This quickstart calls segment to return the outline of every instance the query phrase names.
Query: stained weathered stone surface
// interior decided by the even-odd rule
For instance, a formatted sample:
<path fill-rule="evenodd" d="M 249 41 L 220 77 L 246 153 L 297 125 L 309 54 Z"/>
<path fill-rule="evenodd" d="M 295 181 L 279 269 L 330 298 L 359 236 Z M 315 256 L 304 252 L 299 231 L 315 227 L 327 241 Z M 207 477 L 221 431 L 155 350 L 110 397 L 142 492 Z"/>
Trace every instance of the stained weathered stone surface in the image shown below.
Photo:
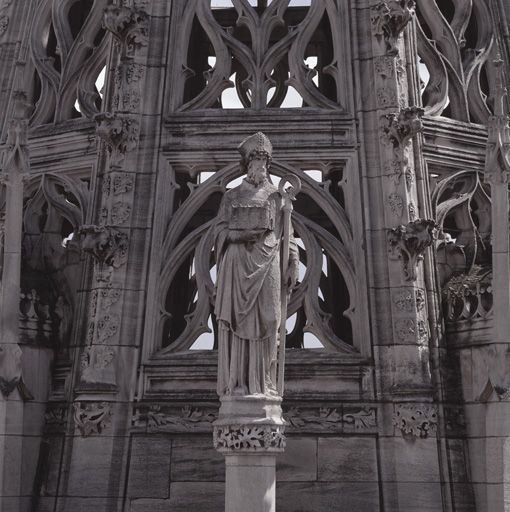
<path fill-rule="evenodd" d="M 298 483 L 283 482 L 277 485 L 277 509 L 283 512 L 293 512 L 298 511 L 309 512 L 320 510 L 336 509 L 340 506 L 345 510 L 373 511 L 380 511 L 378 485 L 374 483 L 352 483 L 320 482 Z"/>
<path fill-rule="evenodd" d="M 373 483 L 378 481 L 377 459 L 375 439 L 354 437 L 339 438 L 335 437 L 329 438 L 318 438 L 318 480 L 329 482 L 333 481 L 344 482 L 368 482 Z"/>
<path fill-rule="evenodd" d="M 191 437 L 173 439 L 172 444 L 171 477 L 171 482 L 191 482 L 196 481 L 205 482 L 224 481 L 224 457 L 215 450 L 209 436 Z"/>
<path fill-rule="evenodd" d="M 127 494 L 131 499 L 147 497 L 150 498 L 168 498 L 169 494 L 170 478 L 170 471 L 172 448 L 172 440 L 165 436 L 134 436 L 132 439 L 130 464 Z"/>
<path fill-rule="evenodd" d="M 290 481 L 294 482 L 299 481 L 315 481 L 317 478 L 317 439 L 313 437 L 288 437 L 284 453 L 278 456 L 276 466 L 276 475 L 277 481 L 281 482 Z"/>
<path fill-rule="evenodd" d="M 510 290 L 508 105 L 510 0 L 466 2 L 379 0 L 288 2 L 126 0 L 122 1 L 0 0 L 0 510 L 9 512 L 224 511 L 225 459 L 213 447 L 213 427 L 217 446 L 232 456 L 230 470 L 253 483 L 237 450 L 281 450 L 287 437 L 286 451 L 276 457 L 277 511 L 507 512 L 510 396 Z M 288 301 L 284 403 L 267 402 L 263 418 L 269 423 L 250 430 L 226 421 L 216 393 L 220 329 L 214 312 L 219 250 L 213 226 L 221 201 L 241 184 L 245 171 L 239 164 L 238 143 L 261 131 L 273 144 L 268 176 L 276 189 L 285 174 L 301 180 L 301 192 L 292 204 L 297 284 Z M 237 374 L 239 392 L 249 381 L 241 370 L 249 358 L 246 351 L 226 373 Z M 252 386 L 273 392 L 275 377 L 269 373 Z M 281 294 L 270 308 L 272 321 L 278 316 Z M 254 295 L 280 288 L 276 281 Z M 267 232 L 259 248 L 274 243 Z"/>

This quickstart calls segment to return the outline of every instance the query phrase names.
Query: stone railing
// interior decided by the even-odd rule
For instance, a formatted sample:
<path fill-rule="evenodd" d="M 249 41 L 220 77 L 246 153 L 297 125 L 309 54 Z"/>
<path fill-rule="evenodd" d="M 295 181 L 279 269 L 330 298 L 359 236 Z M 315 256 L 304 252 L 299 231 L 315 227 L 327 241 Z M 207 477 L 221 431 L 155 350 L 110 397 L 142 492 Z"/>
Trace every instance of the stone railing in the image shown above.
<path fill-rule="evenodd" d="M 476 267 L 468 274 L 461 274 L 453 277 L 447 282 L 443 288 L 443 309 L 447 325 L 466 321 L 473 322 L 479 320 L 486 320 L 492 316 L 493 297 L 492 292 L 492 269 L 485 267 Z"/>
<path fill-rule="evenodd" d="M 49 342 L 55 339 L 58 322 L 55 322 L 56 314 L 56 308 L 44 303 L 37 292 L 34 290 L 20 293 L 20 309 L 19 316 L 20 336 L 26 342 Z"/>

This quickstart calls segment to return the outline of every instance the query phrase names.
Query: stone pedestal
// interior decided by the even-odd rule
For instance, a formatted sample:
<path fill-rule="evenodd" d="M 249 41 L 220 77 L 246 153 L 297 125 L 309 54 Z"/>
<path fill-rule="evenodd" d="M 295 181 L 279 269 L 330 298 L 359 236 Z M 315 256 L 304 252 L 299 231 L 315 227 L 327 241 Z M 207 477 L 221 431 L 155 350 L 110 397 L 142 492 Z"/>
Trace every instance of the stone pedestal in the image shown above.
<path fill-rule="evenodd" d="M 214 424 L 214 447 L 225 456 L 226 467 L 225 512 L 275 512 L 275 490 L 276 484 L 275 467 L 277 454 L 283 452 L 285 447 L 284 424 L 281 407 L 281 398 L 271 398 L 263 396 L 222 397 L 218 420 Z"/>

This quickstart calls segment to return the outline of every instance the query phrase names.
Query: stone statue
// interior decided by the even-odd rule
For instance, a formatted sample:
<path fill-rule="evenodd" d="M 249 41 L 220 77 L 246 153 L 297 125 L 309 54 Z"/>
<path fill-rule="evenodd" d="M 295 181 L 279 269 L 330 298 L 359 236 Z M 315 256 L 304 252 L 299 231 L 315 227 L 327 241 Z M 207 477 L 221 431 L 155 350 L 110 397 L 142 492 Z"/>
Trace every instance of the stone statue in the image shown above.
<path fill-rule="evenodd" d="M 271 181 L 268 173 L 272 152 L 271 142 L 263 133 L 259 132 L 245 139 L 238 148 L 242 156 L 240 164 L 246 175 L 241 185 L 225 193 L 217 219 L 215 233 L 215 250 L 217 265 L 217 288 L 215 310 L 219 330 L 218 359 L 218 380 L 217 391 L 220 396 L 231 395 L 256 395 L 277 396 L 276 381 L 278 334 L 281 317 L 282 284 L 280 267 L 283 226 L 282 195 Z M 289 259 L 284 284 L 289 291 L 295 286 L 298 275 L 298 250 L 290 228 L 289 245 Z"/>

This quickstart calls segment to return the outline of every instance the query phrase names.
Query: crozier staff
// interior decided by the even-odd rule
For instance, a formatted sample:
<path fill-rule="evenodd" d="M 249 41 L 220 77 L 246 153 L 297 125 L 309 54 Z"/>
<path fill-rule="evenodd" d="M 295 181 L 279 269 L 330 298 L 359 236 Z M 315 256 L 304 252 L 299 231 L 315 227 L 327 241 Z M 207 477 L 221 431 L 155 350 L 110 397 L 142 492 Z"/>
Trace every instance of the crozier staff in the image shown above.
<path fill-rule="evenodd" d="M 217 263 L 217 275 L 215 311 L 219 326 L 218 353 L 218 378 L 217 391 L 219 395 L 276 395 L 277 340 L 281 314 L 281 285 L 280 258 L 283 229 L 282 197 L 270 180 L 268 173 L 273 147 L 264 133 L 259 132 L 245 139 L 238 148 L 241 155 L 240 169 L 248 175 L 239 186 L 226 192 L 222 201 L 215 228 L 215 251 Z M 289 291 L 295 286 L 298 276 L 298 251 L 290 225 L 289 240 L 289 257 L 285 280 Z"/>

